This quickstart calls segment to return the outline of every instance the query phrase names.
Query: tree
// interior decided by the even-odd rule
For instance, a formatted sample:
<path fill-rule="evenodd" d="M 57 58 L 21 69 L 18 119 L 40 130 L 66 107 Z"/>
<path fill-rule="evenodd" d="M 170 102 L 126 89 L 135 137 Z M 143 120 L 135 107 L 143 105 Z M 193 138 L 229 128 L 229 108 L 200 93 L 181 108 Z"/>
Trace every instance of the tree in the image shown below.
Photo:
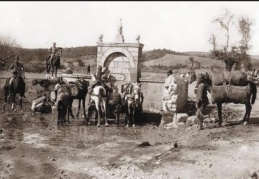
<path fill-rule="evenodd" d="M 210 40 L 209 38 L 209 43 L 212 44 L 213 48 L 213 51 L 216 51 L 217 47 L 217 43 L 216 36 L 213 34 L 212 33 Z"/>
<path fill-rule="evenodd" d="M 12 37 L 0 37 L 0 57 L 3 61 L 5 63 L 15 56 L 15 48 L 20 46 L 16 43 L 16 40 L 11 38 Z"/>
<path fill-rule="evenodd" d="M 241 36 L 241 40 L 239 41 L 239 45 L 237 44 L 232 45 L 230 50 L 229 51 L 230 33 L 230 26 L 232 21 L 234 17 L 234 15 L 230 13 L 230 11 L 226 9 L 224 14 L 219 17 L 216 18 L 211 22 L 219 24 L 221 29 L 225 31 L 226 35 L 225 34 L 226 38 L 225 44 L 223 44 L 223 48 L 219 49 L 218 49 L 216 40 L 216 36 L 213 34 L 209 40 L 213 47 L 212 54 L 213 57 L 215 57 L 220 60 L 224 61 L 226 65 L 226 69 L 229 71 L 231 70 L 234 64 L 236 64 L 235 69 L 239 70 L 241 67 L 242 62 L 244 66 L 247 67 L 251 66 L 251 60 L 247 52 L 249 49 L 249 42 L 251 38 L 250 30 L 251 28 L 252 23 L 250 19 L 248 18 L 241 17 L 238 21 L 239 22 L 237 31 L 238 30 Z"/>
<path fill-rule="evenodd" d="M 229 32 L 230 28 L 230 24 L 234 16 L 233 13 L 232 15 L 228 9 L 225 9 L 225 13 L 220 17 L 214 19 L 213 22 L 214 23 L 218 23 L 222 29 L 226 31 L 226 43 L 224 47 L 224 51 L 228 51 L 229 43 L 230 36 Z"/>
<path fill-rule="evenodd" d="M 248 17 L 244 18 L 246 17 L 241 17 L 239 20 L 239 31 L 241 35 L 241 39 L 239 43 L 240 43 L 241 47 L 241 49 L 240 50 L 244 53 L 248 53 L 246 52 L 250 49 L 249 45 L 249 41 L 251 40 L 251 30 L 250 32 L 252 23 L 251 21 Z"/>

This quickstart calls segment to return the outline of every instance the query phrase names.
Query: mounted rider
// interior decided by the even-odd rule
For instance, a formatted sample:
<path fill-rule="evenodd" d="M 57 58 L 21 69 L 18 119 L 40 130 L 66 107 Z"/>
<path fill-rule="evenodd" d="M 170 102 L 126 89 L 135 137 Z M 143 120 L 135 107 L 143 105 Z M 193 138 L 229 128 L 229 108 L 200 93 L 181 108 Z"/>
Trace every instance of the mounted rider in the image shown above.
<path fill-rule="evenodd" d="M 90 86 L 88 88 L 89 99 L 89 103 L 90 105 L 91 97 L 92 93 L 95 86 L 103 86 L 107 92 L 111 90 L 111 88 L 107 86 L 109 75 L 108 76 L 105 72 L 106 68 L 103 72 L 103 70 L 102 66 L 99 65 L 97 68 L 97 70 L 95 74 L 96 81 Z"/>
<path fill-rule="evenodd" d="M 49 49 L 50 55 L 47 60 L 50 59 L 51 63 L 51 65 L 53 65 L 53 61 L 54 57 L 58 56 L 59 57 L 62 55 L 60 54 L 59 54 L 62 49 L 61 47 L 56 47 L 56 42 L 53 42 L 53 46 Z"/>
<path fill-rule="evenodd" d="M 22 82 L 25 86 L 25 82 L 24 80 L 25 76 L 24 73 L 24 69 L 23 64 L 18 60 L 20 60 L 19 56 L 15 56 L 15 62 L 11 64 L 10 69 L 14 70 L 13 71 L 12 73 L 13 75 L 10 80 L 9 82 L 10 86 L 9 84 L 9 90 L 10 94 L 9 97 L 11 97 L 11 85 L 13 80 L 17 78 L 20 78 L 21 80 L 21 84 Z"/>

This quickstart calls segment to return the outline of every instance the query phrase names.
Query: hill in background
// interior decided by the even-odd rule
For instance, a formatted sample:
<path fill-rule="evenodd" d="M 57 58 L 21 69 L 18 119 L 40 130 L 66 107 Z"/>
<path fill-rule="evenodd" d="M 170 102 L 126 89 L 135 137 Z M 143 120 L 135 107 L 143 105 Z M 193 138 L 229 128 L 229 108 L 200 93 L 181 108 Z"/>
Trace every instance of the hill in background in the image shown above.
<path fill-rule="evenodd" d="M 168 68 L 177 69 L 184 69 L 189 67 L 190 63 L 189 58 L 194 56 L 194 60 L 200 63 L 202 68 L 209 68 L 212 66 L 219 68 L 224 68 L 225 66 L 223 62 L 210 58 L 210 52 L 177 52 L 172 50 L 164 49 L 153 49 L 155 50 L 144 51 L 142 57 L 142 71 L 149 72 L 165 72 Z M 62 68 L 64 69 L 69 67 L 73 70 L 79 72 L 77 73 L 85 72 L 87 64 L 90 64 L 92 68 L 90 69 L 95 70 L 96 66 L 97 46 L 82 46 L 84 47 L 79 47 L 63 48 L 63 51 L 61 60 Z M 45 69 L 45 60 L 49 55 L 48 49 L 35 49 L 15 48 L 15 53 L 19 55 L 22 61 L 25 65 L 25 70 L 29 72 L 43 72 Z M 252 62 L 254 67 L 259 67 L 259 55 L 255 55 L 257 56 L 252 56 Z M 8 68 L 13 61 L 8 61 L 6 67 Z"/>

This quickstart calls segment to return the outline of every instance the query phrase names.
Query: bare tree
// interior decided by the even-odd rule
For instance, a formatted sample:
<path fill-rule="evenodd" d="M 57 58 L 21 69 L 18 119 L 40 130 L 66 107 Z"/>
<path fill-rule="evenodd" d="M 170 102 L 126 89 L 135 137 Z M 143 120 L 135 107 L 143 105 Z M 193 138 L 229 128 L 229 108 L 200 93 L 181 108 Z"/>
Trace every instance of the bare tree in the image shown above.
<path fill-rule="evenodd" d="M 214 34 L 210 37 L 209 41 L 212 45 L 213 46 L 212 57 L 216 57 L 216 58 L 225 62 L 227 70 L 231 70 L 234 64 L 236 64 L 235 69 L 237 70 L 241 69 L 242 62 L 244 66 L 249 68 L 251 61 L 251 60 L 248 54 L 247 56 L 247 51 L 249 50 L 250 46 L 249 47 L 249 42 L 251 39 L 251 35 L 250 31 L 252 23 L 250 19 L 248 18 L 242 17 L 237 21 L 239 22 L 237 31 L 238 29 L 239 33 L 240 31 L 241 39 L 238 46 L 238 44 L 233 45 L 229 51 L 230 30 L 230 26 L 232 21 L 234 17 L 234 15 L 230 13 L 230 11 L 226 9 L 224 14 L 219 17 L 214 19 L 212 22 L 214 23 L 218 23 L 222 29 L 226 32 L 226 41 L 222 49 L 218 49 L 216 41 L 216 37 Z"/>
<path fill-rule="evenodd" d="M 250 49 L 249 44 L 250 39 L 251 41 L 251 31 L 252 21 L 247 17 L 241 17 L 239 20 L 239 31 L 241 35 L 241 39 L 239 43 L 240 43 L 241 47 L 240 47 L 241 52 L 246 54 L 249 49 Z"/>
<path fill-rule="evenodd" d="M 220 17 L 214 19 L 213 22 L 214 23 L 218 23 L 222 29 L 226 31 L 226 43 L 224 47 L 224 51 L 226 52 L 228 51 L 229 43 L 230 36 L 229 32 L 230 28 L 230 24 L 234 16 L 233 13 L 232 15 L 228 9 L 225 9 L 225 13 Z"/>
<path fill-rule="evenodd" d="M 20 47 L 16 42 L 16 40 L 10 37 L 0 37 L 0 57 L 2 60 L 4 64 L 12 58 L 14 57 L 15 53 L 15 49 L 16 47 Z"/>

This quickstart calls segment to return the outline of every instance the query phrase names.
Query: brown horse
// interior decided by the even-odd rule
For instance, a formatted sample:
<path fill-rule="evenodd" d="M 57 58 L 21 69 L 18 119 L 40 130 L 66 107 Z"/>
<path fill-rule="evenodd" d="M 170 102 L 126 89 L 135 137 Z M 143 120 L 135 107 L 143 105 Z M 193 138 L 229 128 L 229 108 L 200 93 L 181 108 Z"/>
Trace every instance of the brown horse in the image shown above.
<path fill-rule="evenodd" d="M 72 112 L 72 105 L 73 99 L 71 95 L 70 90 L 67 86 L 60 86 L 62 87 L 58 88 L 57 93 L 56 103 L 58 114 L 58 120 L 57 125 L 61 124 L 62 126 L 66 121 L 66 116 L 67 114 L 67 119 L 68 123 L 70 123 L 69 118 L 69 116 Z"/>
<path fill-rule="evenodd" d="M 212 104 L 216 103 L 217 105 L 218 112 L 219 126 L 223 125 L 222 124 L 222 103 L 226 103 L 245 104 L 246 108 L 246 112 L 243 118 L 244 125 L 245 124 L 249 121 L 250 115 L 252 109 L 252 105 L 250 104 L 254 104 L 256 98 L 257 90 L 256 84 L 250 81 L 246 81 L 246 85 L 244 86 L 238 86 L 228 85 L 224 84 L 220 86 L 213 86 L 211 76 L 206 73 L 205 75 L 203 74 L 196 75 L 197 83 L 197 87 L 202 83 L 203 83 L 210 87 L 206 89 L 211 93 L 212 97 Z M 200 99 L 203 101 L 205 100 Z M 194 77 L 189 77 L 192 78 Z"/>
<path fill-rule="evenodd" d="M 10 79 L 12 78 L 7 79 L 5 83 L 4 88 L 5 93 L 4 98 L 3 112 L 5 111 L 5 107 L 7 103 L 8 99 L 8 95 L 10 96 L 12 104 L 12 110 L 16 109 L 15 108 L 15 102 L 16 94 L 19 94 L 20 96 L 20 108 L 22 112 L 22 98 L 25 97 L 25 90 L 26 84 L 24 80 L 21 76 L 18 76 L 12 80 Z"/>
<path fill-rule="evenodd" d="M 72 100 L 77 99 L 79 100 L 78 107 L 78 111 L 76 116 L 79 117 L 79 114 L 81 106 L 81 102 L 82 102 L 83 108 L 84 119 L 86 119 L 86 113 L 85 106 L 85 102 L 88 91 L 89 81 L 88 81 L 81 79 L 79 80 L 74 81 L 76 82 L 69 82 L 70 89 L 72 93 L 72 98 L 74 99 Z M 77 91 L 75 93 L 75 95 L 73 95 L 73 91 Z M 73 117 L 73 112 L 72 115 Z"/>

